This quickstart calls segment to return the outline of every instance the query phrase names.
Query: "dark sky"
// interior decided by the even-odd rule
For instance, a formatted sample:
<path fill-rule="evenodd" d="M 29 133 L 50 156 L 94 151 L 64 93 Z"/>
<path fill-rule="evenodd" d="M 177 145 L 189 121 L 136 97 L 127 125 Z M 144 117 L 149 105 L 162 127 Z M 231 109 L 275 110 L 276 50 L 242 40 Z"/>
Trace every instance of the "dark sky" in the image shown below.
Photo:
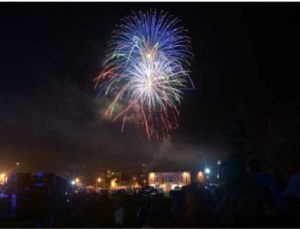
<path fill-rule="evenodd" d="M 293 113 L 297 106 L 299 93 L 297 80 L 299 76 L 299 41 L 300 9 L 298 3 L 277 4 L 261 3 L 137 3 L 1 3 L 0 10 L 0 80 L 0 145 L 1 167 L 7 168 L 15 161 L 21 161 L 35 169 L 45 169 L 59 171 L 72 167 L 103 168 L 115 167 L 121 169 L 138 166 L 142 163 L 155 164 L 165 157 L 174 161 L 188 161 L 194 159 L 197 152 L 205 152 L 209 157 L 226 155 L 229 151 L 226 135 L 227 120 L 242 105 L 256 112 L 274 116 L 280 116 Z M 149 142 L 141 136 L 129 129 L 122 133 L 119 126 L 103 120 L 100 114 L 106 102 L 97 97 L 91 81 L 100 70 L 107 42 L 116 23 L 132 11 L 149 9 L 150 8 L 163 9 L 182 19 L 184 26 L 189 29 L 195 58 L 192 67 L 192 76 L 198 90 L 186 94 L 181 108 L 180 127 L 173 134 L 171 142 Z"/>

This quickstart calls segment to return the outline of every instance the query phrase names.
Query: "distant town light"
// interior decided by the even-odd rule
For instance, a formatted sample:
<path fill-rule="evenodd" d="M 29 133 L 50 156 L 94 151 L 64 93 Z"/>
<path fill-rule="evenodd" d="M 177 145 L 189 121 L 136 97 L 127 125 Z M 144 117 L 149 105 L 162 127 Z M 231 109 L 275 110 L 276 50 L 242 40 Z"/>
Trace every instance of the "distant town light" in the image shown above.
<path fill-rule="evenodd" d="M 182 175 L 183 179 L 183 183 L 186 184 L 188 184 L 190 179 L 190 176 L 189 172 L 183 172 Z"/>
<path fill-rule="evenodd" d="M 111 182 L 111 186 L 110 184 L 111 189 L 116 189 L 117 187 L 117 182 L 116 184 L 117 180 L 118 179 L 112 179 Z"/>
<path fill-rule="evenodd" d="M 205 168 L 205 174 L 210 174 L 210 172 L 211 172 L 209 168 Z"/>
<path fill-rule="evenodd" d="M 71 185 L 75 185 L 76 184 L 75 180 L 72 180 L 71 183 Z"/>
<path fill-rule="evenodd" d="M 102 182 L 102 180 L 100 176 L 97 180 L 97 182 L 100 182 L 98 183 Z"/>
<path fill-rule="evenodd" d="M 221 165 L 222 163 L 220 159 L 218 159 L 217 162 L 218 165 Z"/>
<path fill-rule="evenodd" d="M 2 185 L 6 183 L 7 181 L 7 174 L 5 173 L 1 173 L 0 176 L 0 184 Z"/>
<path fill-rule="evenodd" d="M 75 180 L 76 183 L 79 183 L 80 181 L 79 177 L 78 179 L 77 177 Z"/>
<path fill-rule="evenodd" d="M 155 173 L 151 172 L 150 174 L 149 172 L 149 180 L 148 178 L 149 184 L 154 184 L 155 182 Z"/>
<path fill-rule="evenodd" d="M 182 176 L 183 174 L 183 177 L 188 177 L 189 175 L 189 173 L 187 172 L 183 172 Z"/>
<path fill-rule="evenodd" d="M 154 179 L 155 177 L 155 172 L 154 174 L 153 172 L 149 174 L 150 179 Z"/>
<path fill-rule="evenodd" d="M 203 172 L 201 171 L 199 171 L 198 174 L 199 177 L 203 177 Z"/>
<path fill-rule="evenodd" d="M 197 178 L 198 182 L 203 183 L 205 182 L 205 177 L 203 172 L 201 171 L 199 171 L 197 175 Z"/>

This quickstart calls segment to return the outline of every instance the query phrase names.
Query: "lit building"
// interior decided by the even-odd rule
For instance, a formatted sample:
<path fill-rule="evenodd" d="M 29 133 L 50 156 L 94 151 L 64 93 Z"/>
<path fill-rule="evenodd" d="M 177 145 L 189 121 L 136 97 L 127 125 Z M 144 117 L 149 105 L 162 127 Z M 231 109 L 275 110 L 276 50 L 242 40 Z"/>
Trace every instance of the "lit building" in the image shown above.
<path fill-rule="evenodd" d="M 0 185 L 4 185 L 7 181 L 7 175 L 5 173 L 1 173 L 0 176 Z"/>
<path fill-rule="evenodd" d="M 166 192 L 172 190 L 176 187 L 181 187 L 185 185 L 187 185 L 191 183 L 191 176 L 190 172 L 184 171 L 180 172 L 150 172 L 148 176 L 148 182 L 149 186 L 153 186 L 153 187 L 162 189 Z"/>
<path fill-rule="evenodd" d="M 204 184 L 206 179 L 204 173 L 201 171 L 200 170 L 197 174 L 197 182 L 201 184 Z"/>

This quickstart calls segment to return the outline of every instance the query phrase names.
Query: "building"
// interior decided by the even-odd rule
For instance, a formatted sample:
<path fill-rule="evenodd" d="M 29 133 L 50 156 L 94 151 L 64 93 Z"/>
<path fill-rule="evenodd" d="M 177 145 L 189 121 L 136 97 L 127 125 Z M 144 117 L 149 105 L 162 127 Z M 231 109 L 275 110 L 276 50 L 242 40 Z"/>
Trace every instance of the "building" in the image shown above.
<path fill-rule="evenodd" d="M 172 190 L 176 187 L 181 187 L 185 185 L 187 185 L 191 183 L 191 176 L 190 172 L 186 171 L 179 171 L 181 172 L 175 171 L 177 172 L 150 172 L 148 176 L 148 185 L 157 188 L 162 189 L 166 192 Z"/>

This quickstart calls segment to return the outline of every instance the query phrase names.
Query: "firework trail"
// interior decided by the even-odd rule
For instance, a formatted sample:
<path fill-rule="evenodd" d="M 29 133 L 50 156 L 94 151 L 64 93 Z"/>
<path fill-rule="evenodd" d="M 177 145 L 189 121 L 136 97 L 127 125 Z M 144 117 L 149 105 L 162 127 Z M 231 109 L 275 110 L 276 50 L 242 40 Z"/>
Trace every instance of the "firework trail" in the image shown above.
<path fill-rule="evenodd" d="M 184 90 L 195 88 L 190 77 L 189 67 L 192 56 L 190 43 L 190 39 L 187 35 L 187 31 L 181 26 L 179 20 L 171 15 L 162 11 L 158 13 L 155 9 L 150 11 L 134 13 L 128 17 L 124 18 L 121 24 L 117 26 L 113 33 L 113 37 L 108 46 L 108 49 L 101 73 L 95 79 L 95 86 L 99 89 L 99 93 L 107 97 L 112 101 L 106 110 L 104 116 L 113 120 L 122 120 L 122 132 L 126 122 L 134 122 L 137 128 L 144 130 L 149 140 L 154 139 L 164 139 L 169 137 L 172 130 L 178 128 L 178 123 L 177 119 L 179 115 L 178 107 L 182 99 Z"/>

